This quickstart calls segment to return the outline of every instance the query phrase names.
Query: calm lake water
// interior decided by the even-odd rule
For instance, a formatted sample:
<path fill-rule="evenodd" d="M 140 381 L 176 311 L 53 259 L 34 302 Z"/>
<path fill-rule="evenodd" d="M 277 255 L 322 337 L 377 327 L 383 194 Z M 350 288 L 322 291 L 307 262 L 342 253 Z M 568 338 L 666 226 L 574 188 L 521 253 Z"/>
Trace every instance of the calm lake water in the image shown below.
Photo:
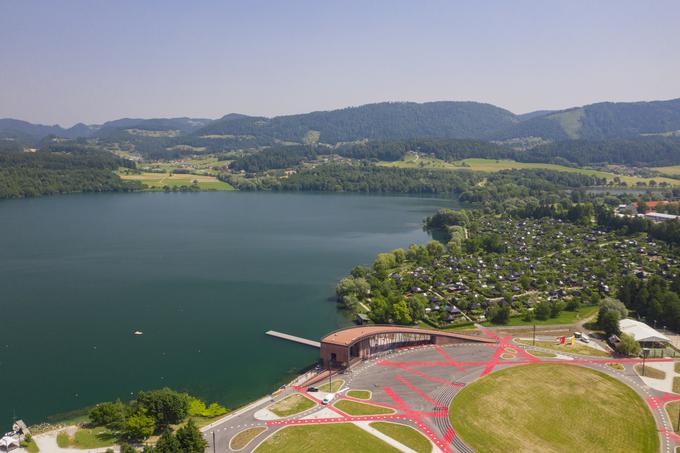
<path fill-rule="evenodd" d="M 429 240 L 421 228 L 421 220 L 439 207 L 456 205 L 454 200 L 402 197 L 317 194 L 226 193 L 173 194 L 143 193 L 78 195 L 0 202 L 0 426 L 8 426 L 14 415 L 32 424 L 48 416 L 116 398 L 126 399 L 139 390 L 169 386 L 234 407 L 272 391 L 318 357 L 317 350 L 264 336 L 266 330 L 273 329 L 313 339 L 347 323 L 332 300 L 335 283 L 358 263 L 370 263 L 377 253 Z M 133 336 L 135 329 L 145 332 L 143 336 Z"/>

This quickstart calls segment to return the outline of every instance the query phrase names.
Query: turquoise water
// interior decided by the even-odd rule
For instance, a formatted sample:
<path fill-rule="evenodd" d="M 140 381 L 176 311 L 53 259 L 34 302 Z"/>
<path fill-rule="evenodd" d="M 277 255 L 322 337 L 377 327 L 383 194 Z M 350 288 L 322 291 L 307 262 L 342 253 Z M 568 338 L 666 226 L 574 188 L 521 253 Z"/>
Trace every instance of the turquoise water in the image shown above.
<path fill-rule="evenodd" d="M 428 241 L 420 221 L 439 207 L 454 205 L 452 200 L 356 195 L 247 193 L 193 193 L 181 194 L 142 193 L 76 195 L 0 202 L 0 399 L 0 426 L 8 424 L 15 415 L 31 424 L 43 420 L 46 416 L 88 406 L 99 401 L 129 397 L 138 390 L 170 386 L 234 407 L 271 391 L 317 359 L 317 350 L 263 335 L 270 328 L 313 339 L 347 323 L 333 301 L 335 283 L 358 263 L 370 263 L 378 252 Z M 133 336 L 134 330 L 144 331 L 144 336 Z"/>

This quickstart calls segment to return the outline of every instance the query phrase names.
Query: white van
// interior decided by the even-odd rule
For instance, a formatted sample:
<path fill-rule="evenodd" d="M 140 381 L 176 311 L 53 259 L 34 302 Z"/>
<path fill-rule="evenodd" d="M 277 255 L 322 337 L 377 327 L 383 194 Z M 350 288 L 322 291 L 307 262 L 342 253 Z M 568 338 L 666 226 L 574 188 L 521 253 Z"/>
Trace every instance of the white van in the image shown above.
<path fill-rule="evenodd" d="M 333 393 L 329 393 L 323 398 L 322 403 L 322 404 L 326 405 L 330 403 L 335 397 L 335 394 Z"/>
<path fill-rule="evenodd" d="M 580 339 L 581 341 L 585 343 L 589 343 L 590 341 L 590 340 L 588 336 L 589 335 L 583 334 Z"/>

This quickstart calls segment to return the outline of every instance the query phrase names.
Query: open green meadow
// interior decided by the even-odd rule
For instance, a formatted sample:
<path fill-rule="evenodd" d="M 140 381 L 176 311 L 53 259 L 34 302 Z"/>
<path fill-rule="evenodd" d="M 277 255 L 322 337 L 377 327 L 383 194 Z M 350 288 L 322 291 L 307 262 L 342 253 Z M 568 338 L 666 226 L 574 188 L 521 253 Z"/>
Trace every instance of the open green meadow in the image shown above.
<path fill-rule="evenodd" d="M 201 175 L 143 172 L 138 174 L 121 171 L 119 175 L 123 180 L 138 181 L 147 186 L 151 190 L 161 190 L 166 186 L 170 188 L 184 186 L 190 186 L 196 183 L 201 190 L 228 191 L 235 189 L 229 184 L 219 180 L 215 176 Z"/>
<path fill-rule="evenodd" d="M 564 364 L 543 364 L 520 365 L 495 372 L 465 387 L 453 400 L 450 410 L 450 419 L 458 434 L 474 450 L 488 452 L 518 452 L 533 451 L 550 452 L 601 451 L 605 444 L 607 452 L 656 452 L 659 448 L 659 441 L 655 422 L 645 402 L 629 387 L 604 373 L 583 367 Z"/>
<path fill-rule="evenodd" d="M 394 439 L 415 451 L 425 453 L 432 451 L 432 445 L 429 440 L 413 428 L 401 424 L 386 422 L 372 422 L 369 426 Z"/>

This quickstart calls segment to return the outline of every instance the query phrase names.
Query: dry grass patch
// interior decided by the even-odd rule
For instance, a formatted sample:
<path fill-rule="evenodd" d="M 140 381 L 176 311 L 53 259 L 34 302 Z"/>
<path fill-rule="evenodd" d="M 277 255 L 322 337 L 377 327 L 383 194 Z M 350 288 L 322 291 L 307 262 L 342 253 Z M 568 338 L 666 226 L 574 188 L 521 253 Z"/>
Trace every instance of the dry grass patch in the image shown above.
<path fill-rule="evenodd" d="M 564 364 L 538 363 L 508 368 L 491 374 L 467 386 L 454 398 L 450 410 L 451 421 L 464 441 L 476 451 L 493 452 L 528 452 L 602 451 L 602 439 L 606 439 L 606 449 L 610 452 L 658 452 L 659 442 L 655 422 L 647 406 L 634 390 L 608 375 L 585 367 Z"/>
<path fill-rule="evenodd" d="M 332 393 L 337 392 L 344 385 L 345 381 L 341 379 L 336 379 L 338 380 L 332 380 L 331 384 L 327 383 L 326 383 L 318 387 L 319 390 L 323 392 Z"/>
<path fill-rule="evenodd" d="M 317 404 L 314 401 L 301 394 L 293 394 L 269 406 L 268 409 L 279 417 L 285 417 L 297 414 L 312 408 Z"/>
<path fill-rule="evenodd" d="M 557 357 L 558 356 L 554 353 L 545 351 L 537 350 L 527 350 L 528 353 L 536 357 L 553 358 Z"/>
<path fill-rule="evenodd" d="M 634 367 L 635 371 L 641 376 L 656 379 L 665 379 L 666 373 L 663 371 L 645 364 L 644 369 L 644 374 L 643 371 L 643 364 L 636 364 Z"/>

